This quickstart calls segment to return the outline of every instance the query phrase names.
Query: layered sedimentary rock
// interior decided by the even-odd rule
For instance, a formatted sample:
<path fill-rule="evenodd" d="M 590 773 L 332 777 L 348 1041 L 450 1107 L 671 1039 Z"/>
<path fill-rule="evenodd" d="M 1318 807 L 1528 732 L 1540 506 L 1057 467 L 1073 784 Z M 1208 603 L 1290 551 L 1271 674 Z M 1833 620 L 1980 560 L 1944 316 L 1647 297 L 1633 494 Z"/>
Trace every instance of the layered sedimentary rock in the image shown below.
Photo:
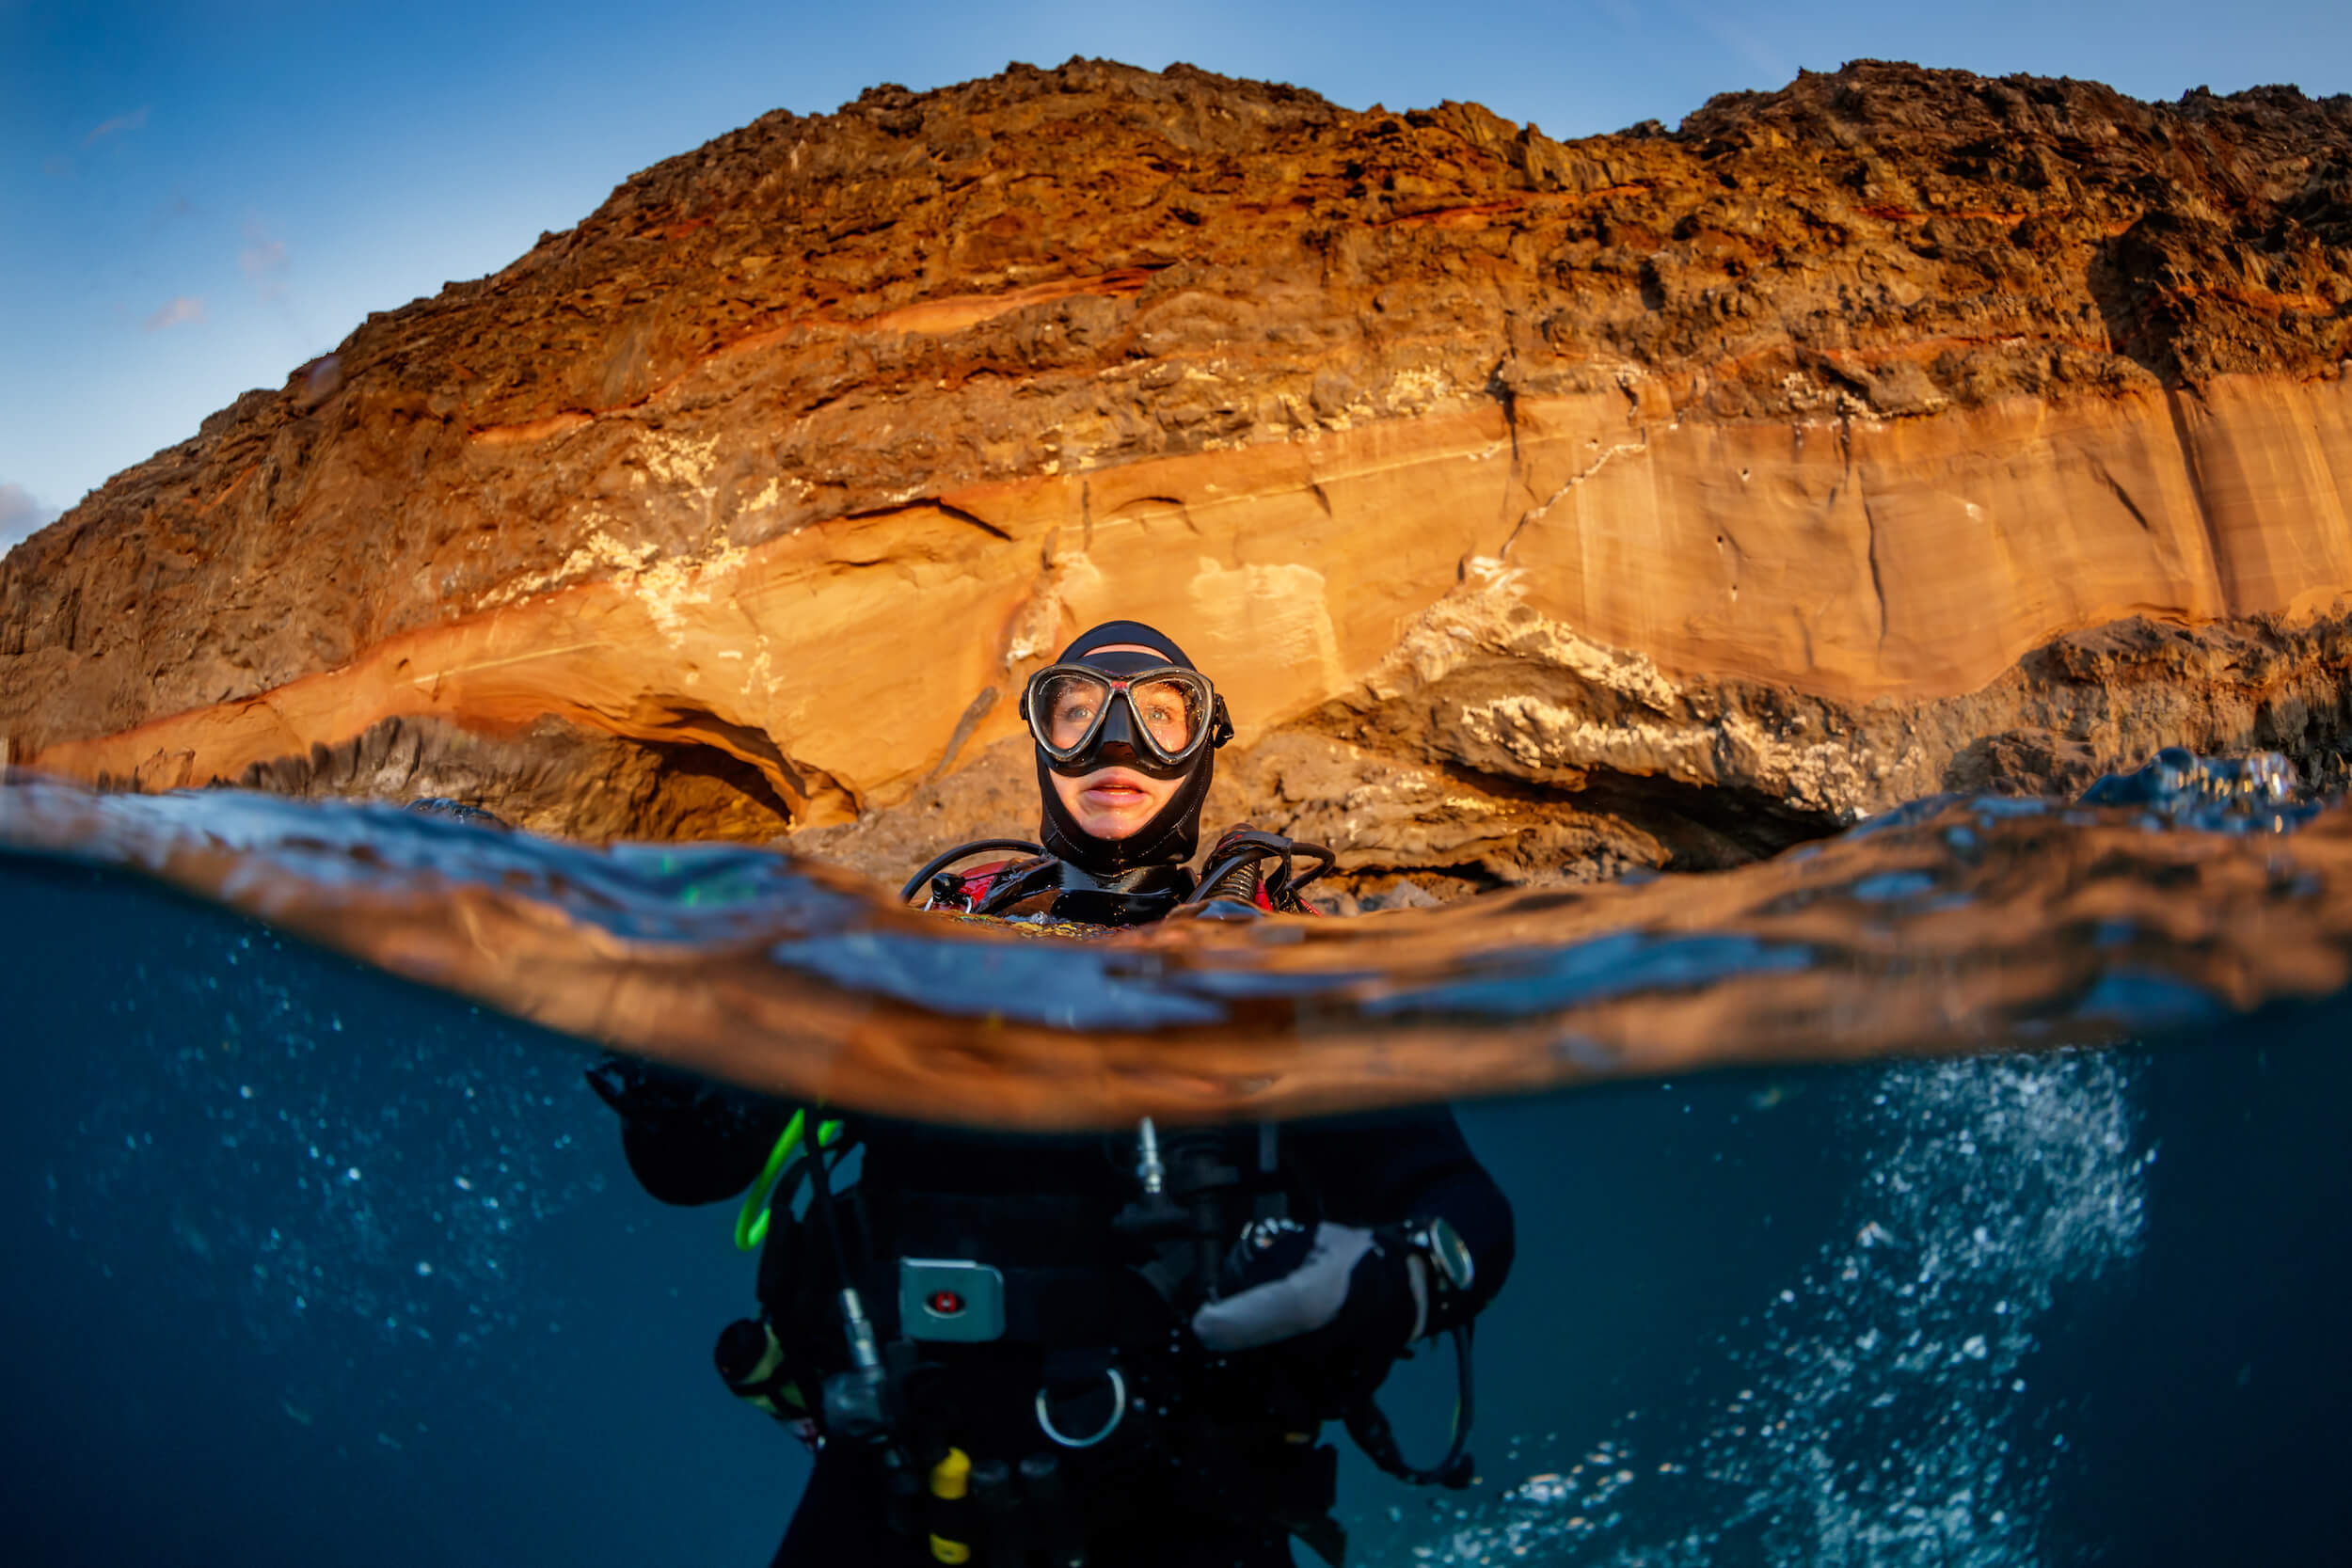
<path fill-rule="evenodd" d="M 1470 105 L 1355 114 L 1292 88 L 1078 61 L 922 95 L 884 87 L 821 119 L 779 113 L 629 181 L 594 215 L 495 276 L 368 321 L 342 347 L 113 483 L 0 564 L 0 730 L 21 763 L 151 788 L 225 780 L 315 793 L 457 793 L 538 827 L 585 833 L 777 835 L 882 871 L 958 832 L 1024 827 L 1027 785 L 1010 693 L 1078 626 L 1119 613 L 1164 624 L 1221 680 L 1242 726 L 1218 808 L 1335 841 L 1355 869 L 1487 882 L 1734 860 L 1938 787 L 2063 785 L 2170 742 L 2332 757 L 2344 737 L 2352 546 L 2352 103 L 2273 88 L 2151 106 L 2091 85 L 1866 65 L 1709 103 L 1683 123 L 1562 144 Z"/>

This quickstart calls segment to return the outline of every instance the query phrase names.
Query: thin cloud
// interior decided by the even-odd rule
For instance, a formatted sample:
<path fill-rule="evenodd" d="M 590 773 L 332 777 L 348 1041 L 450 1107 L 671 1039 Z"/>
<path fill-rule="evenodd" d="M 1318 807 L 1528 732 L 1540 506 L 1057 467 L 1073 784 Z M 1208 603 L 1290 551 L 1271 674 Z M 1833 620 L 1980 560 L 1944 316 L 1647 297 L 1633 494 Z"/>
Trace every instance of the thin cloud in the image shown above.
<path fill-rule="evenodd" d="M 131 113 L 107 119 L 97 126 L 86 136 L 84 146 L 90 146 L 108 136 L 142 129 L 148 122 L 150 108 L 144 105 Z"/>
<path fill-rule="evenodd" d="M 290 264 L 289 251 L 284 242 L 272 236 L 257 222 L 248 221 L 246 227 L 246 244 L 240 254 L 240 266 L 244 275 L 254 286 L 260 297 L 266 301 L 278 301 L 285 293 L 284 277 Z"/>
<path fill-rule="evenodd" d="M 1755 36 L 1708 5 L 1680 1 L 1676 8 L 1707 33 L 1724 51 L 1751 66 L 1763 81 L 1776 87 L 1792 79 L 1796 72 L 1783 57 Z"/>
<path fill-rule="evenodd" d="M 199 323 L 205 318 L 205 303 L 199 296 L 175 296 L 144 323 L 144 330 L 151 333 L 166 330 L 178 325 Z"/>
<path fill-rule="evenodd" d="M 18 543 L 56 519 L 59 509 L 44 505 L 20 485 L 10 483 L 0 483 L 0 555 L 4 555 Z"/>

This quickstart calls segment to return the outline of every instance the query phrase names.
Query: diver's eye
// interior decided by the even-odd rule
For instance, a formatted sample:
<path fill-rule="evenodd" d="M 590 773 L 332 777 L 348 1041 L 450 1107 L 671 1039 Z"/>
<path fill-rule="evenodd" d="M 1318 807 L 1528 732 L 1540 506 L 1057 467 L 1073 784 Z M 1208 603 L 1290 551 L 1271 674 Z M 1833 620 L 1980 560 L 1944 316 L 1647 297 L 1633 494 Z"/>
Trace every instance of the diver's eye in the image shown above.
<path fill-rule="evenodd" d="M 1194 727 L 1193 706 L 1184 689 L 1173 683 L 1159 681 L 1132 693 L 1132 699 L 1143 724 L 1160 747 L 1171 752 L 1181 751 L 1190 742 Z"/>
<path fill-rule="evenodd" d="M 1053 709 L 1049 727 L 1053 744 L 1058 747 L 1074 746 L 1080 742 L 1094 721 L 1098 710 L 1092 702 L 1073 700 L 1057 704 Z"/>

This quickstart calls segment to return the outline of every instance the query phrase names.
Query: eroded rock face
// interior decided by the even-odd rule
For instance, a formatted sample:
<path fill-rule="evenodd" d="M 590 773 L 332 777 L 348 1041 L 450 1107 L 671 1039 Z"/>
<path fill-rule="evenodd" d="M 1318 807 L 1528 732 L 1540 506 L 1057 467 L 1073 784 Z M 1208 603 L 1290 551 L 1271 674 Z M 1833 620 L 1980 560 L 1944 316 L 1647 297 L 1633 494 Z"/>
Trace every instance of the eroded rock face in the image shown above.
<path fill-rule="evenodd" d="M 1337 843 L 1364 889 L 1464 886 L 1738 860 L 1938 787 L 2059 787 L 2170 743 L 2331 756 L 2346 734 L 2344 594 L 2352 586 L 2352 103 L 2275 89 L 2149 106 L 2091 85 L 1864 65 L 1711 103 L 1681 126 L 1560 144 L 1470 105 L 1359 115 L 1291 88 L 1079 61 L 918 96 L 885 87 L 822 119 L 778 114 L 630 180 L 592 217 L 495 276 L 369 321 L 334 355 L 214 416 L 197 437 L 125 473 L 0 564 L 0 733 L 20 763 L 153 788 L 221 779 L 311 792 L 457 795 L 552 832 L 794 838 L 887 875 L 956 833 L 1024 829 L 1034 812 L 1010 693 L 1079 625 L 1118 614 L 1162 623 L 1221 681 L 1242 724 L 1216 808 Z"/>

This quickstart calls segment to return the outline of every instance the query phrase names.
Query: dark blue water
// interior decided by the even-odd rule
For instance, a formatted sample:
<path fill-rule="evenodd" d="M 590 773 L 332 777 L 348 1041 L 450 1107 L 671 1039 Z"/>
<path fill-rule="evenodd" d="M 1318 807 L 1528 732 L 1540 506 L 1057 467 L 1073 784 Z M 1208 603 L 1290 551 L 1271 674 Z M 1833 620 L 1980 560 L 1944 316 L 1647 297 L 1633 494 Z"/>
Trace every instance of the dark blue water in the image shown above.
<path fill-rule="evenodd" d="M 1469 1495 L 1415 1493 L 1351 1460 L 1342 1499 L 1363 1562 L 1821 1563 L 2324 1562 L 2344 1560 L 2352 1514 L 2352 1377 L 2347 1011 L 2340 1002 L 2272 1008 L 2163 1048 L 1740 1071 L 1466 1106 L 1465 1127 L 1518 1209 L 1521 1263 L 1479 1332 L 1481 1486 Z M 730 1246 L 731 1210 L 665 1211 L 634 1190 L 575 1043 L 365 969 L 120 874 L 0 855 L 0 1027 L 13 1090 L 0 1104 L 0 1187 L 5 1187 L 6 1516 L 13 1560 L 47 1563 L 764 1563 L 805 1473 L 789 1436 L 729 1399 L 707 1369 L 716 1327 L 751 1307 L 751 1263 Z M 1388 1397 L 1410 1449 L 1435 1454 L 1451 1389 L 1439 1356 L 1404 1368 Z"/>

